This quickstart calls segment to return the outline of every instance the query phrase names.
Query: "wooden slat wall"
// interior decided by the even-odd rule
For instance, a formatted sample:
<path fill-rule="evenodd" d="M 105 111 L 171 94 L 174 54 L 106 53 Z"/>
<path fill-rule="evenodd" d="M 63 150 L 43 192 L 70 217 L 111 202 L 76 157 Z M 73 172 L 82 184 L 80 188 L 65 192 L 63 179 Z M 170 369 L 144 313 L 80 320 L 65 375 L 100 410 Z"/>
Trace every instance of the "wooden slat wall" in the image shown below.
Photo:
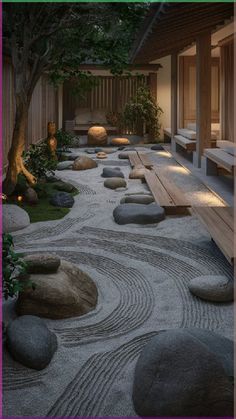
<path fill-rule="evenodd" d="M 121 112 L 127 102 L 136 92 L 138 87 L 142 85 L 147 85 L 149 81 L 149 77 L 145 76 L 141 78 L 136 76 L 124 77 L 102 76 L 98 76 L 98 83 L 91 91 L 86 94 L 83 100 L 74 94 L 72 85 L 68 82 L 64 83 L 63 96 L 63 121 L 75 119 L 75 112 L 76 108 L 88 108 L 92 111 L 96 109 L 104 109 L 108 111 L 116 111 Z"/>
<path fill-rule="evenodd" d="M 26 134 L 26 150 L 30 143 L 31 144 L 39 141 L 47 136 L 47 123 L 52 120 L 57 123 L 57 91 L 49 82 L 46 76 L 42 76 L 38 82 L 34 90 L 29 110 L 28 127 Z M 3 98 L 2 96 L 3 109 L 3 165 L 6 166 L 7 162 L 7 154 L 11 145 L 11 141 L 14 125 L 15 104 L 14 103 L 14 91 L 13 70 L 9 60 L 3 60 Z"/>

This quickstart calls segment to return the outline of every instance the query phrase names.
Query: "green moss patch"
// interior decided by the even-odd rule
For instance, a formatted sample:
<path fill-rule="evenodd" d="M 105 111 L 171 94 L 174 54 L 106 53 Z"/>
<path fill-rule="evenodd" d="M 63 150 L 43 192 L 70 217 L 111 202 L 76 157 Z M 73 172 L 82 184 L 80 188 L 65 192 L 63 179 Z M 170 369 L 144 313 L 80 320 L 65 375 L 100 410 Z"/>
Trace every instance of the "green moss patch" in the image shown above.
<path fill-rule="evenodd" d="M 56 207 L 50 204 L 50 197 L 58 191 L 58 184 L 61 192 L 63 187 L 63 181 L 53 183 L 38 183 L 34 188 L 37 193 L 39 200 L 37 205 L 31 205 L 23 201 L 20 205 L 29 215 L 31 223 L 43 221 L 47 221 L 61 219 L 70 212 L 70 208 L 66 208 Z M 71 192 L 67 191 L 70 189 L 67 182 L 65 184 L 65 192 L 69 193 L 73 196 L 77 195 L 80 192 L 76 188 L 72 188 Z"/>

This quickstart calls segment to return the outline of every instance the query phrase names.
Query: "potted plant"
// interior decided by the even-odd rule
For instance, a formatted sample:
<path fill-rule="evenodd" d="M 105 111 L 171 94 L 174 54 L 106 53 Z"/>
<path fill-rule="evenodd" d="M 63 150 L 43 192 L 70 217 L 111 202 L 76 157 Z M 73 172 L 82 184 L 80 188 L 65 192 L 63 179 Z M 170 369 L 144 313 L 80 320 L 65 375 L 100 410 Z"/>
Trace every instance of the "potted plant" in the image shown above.
<path fill-rule="evenodd" d="M 159 120 L 160 116 L 163 112 L 162 110 L 156 102 L 149 89 L 147 86 L 142 86 L 137 89 L 136 94 L 127 102 L 124 108 L 123 114 L 123 118 L 124 122 L 131 131 L 136 132 L 139 127 L 141 127 L 141 135 L 144 136 L 148 133 L 149 141 L 153 142 L 157 142 L 160 137 L 160 129 L 161 125 Z"/>

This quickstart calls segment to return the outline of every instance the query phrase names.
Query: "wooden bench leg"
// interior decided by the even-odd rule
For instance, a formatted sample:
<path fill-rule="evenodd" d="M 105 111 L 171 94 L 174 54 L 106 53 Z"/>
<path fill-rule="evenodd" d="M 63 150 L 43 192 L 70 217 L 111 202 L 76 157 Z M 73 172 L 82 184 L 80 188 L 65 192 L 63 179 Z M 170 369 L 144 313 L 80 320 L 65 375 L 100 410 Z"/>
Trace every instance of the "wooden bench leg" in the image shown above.
<path fill-rule="evenodd" d="M 175 139 L 172 139 L 171 142 L 171 150 L 174 152 L 178 152 L 179 151 L 179 147 L 177 146 L 180 146 L 176 143 Z"/>
<path fill-rule="evenodd" d="M 218 172 L 217 171 L 217 164 L 208 158 L 203 156 L 202 159 L 202 169 L 205 175 L 210 176 L 216 176 Z"/>

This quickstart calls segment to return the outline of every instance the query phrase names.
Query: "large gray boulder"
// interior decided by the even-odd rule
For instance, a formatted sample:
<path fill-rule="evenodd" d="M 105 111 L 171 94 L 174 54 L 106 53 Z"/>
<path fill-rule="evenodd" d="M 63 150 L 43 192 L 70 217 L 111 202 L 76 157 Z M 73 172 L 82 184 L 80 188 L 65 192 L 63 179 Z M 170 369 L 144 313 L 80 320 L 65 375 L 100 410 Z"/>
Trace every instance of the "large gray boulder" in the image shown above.
<path fill-rule="evenodd" d="M 234 295 L 234 283 L 232 278 L 229 278 L 223 275 L 203 275 L 198 277 L 191 279 L 189 283 L 189 289 L 194 295 L 199 297 L 205 300 L 216 302 L 228 302 L 233 301 Z"/>
<path fill-rule="evenodd" d="M 72 168 L 74 170 L 78 170 L 78 171 L 82 170 L 86 170 L 98 167 L 96 161 L 86 156 L 79 156 L 74 162 Z"/>
<path fill-rule="evenodd" d="M 119 177 L 116 176 L 116 177 L 109 178 L 104 181 L 104 186 L 110 189 L 125 188 L 127 186 L 126 182 L 123 178 Z"/>
<path fill-rule="evenodd" d="M 73 206 L 74 202 L 74 198 L 69 193 L 65 192 L 58 192 L 54 194 L 53 194 L 50 199 L 50 204 L 57 207 L 67 208 L 71 208 Z"/>
<path fill-rule="evenodd" d="M 72 169 L 73 163 L 74 162 L 69 160 L 67 161 L 68 160 L 60 162 L 57 165 L 57 170 L 62 171 L 60 170 L 65 170 Z"/>
<path fill-rule="evenodd" d="M 24 366 L 38 370 L 44 369 L 50 362 L 57 348 L 57 339 L 55 334 L 48 329 L 44 320 L 34 316 L 22 316 L 11 322 L 8 326 L 6 332 L 6 341 L 8 350 L 14 359 L 24 365 Z"/>
<path fill-rule="evenodd" d="M 233 373 L 233 342 L 219 335 L 208 330 L 196 329 L 174 329 L 161 331 L 146 345 L 141 354 L 136 365 L 133 389 L 133 400 L 136 413 L 141 416 L 233 416 L 233 387 L 232 383 Z"/>
<path fill-rule="evenodd" d="M 136 195 L 128 195 L 122 198 L 120 202 L 121 204 L 128 203 L 145 204 L 149 204 L 154 202 L 154 200 L 153 196 L 149 195 L 142 194 L 138 194 Z"/>
<path fill-rule="evenodd" d="M 101 176 L 107 178 L 117 177 L 124 178 L 124 174 L 121 172 L 120 168 L 115 168 L 106 167 L 102 169 L 104 170 L 103 171 L 101 175 Z"/>
<path fill-rule="evenodd" d="M 148 224 L 157 223 L 165 219 L 165 214 L 164 209 L 155 203 L 147 205 L 141 204 L 136 204 L 132 203 L 128 204 L 125 203 L 118 206 L 113 212 L 114 220 L 119 224 L 128 224 L 132 223 L 139 224 Z"/>
<path fill-rule="evenodd" d="M 19 315 L 33 315 L 45 317 L 53 319 L 60 319 L 79 316 L 85 314 L 94 309 L 97 303 L 97 288 L 92 279 L 77 266 L 67 261 L 62 260 L 57 272 L 49 274 L 41 274 L 39 273 L 30 275 L 29 279 L 35 284 L 35 290 L 30 288 L 20 293 L 16 305 L 16 310 Z"/>
<path fill-rule="evenodd" d="M 23 257 L 24 260 L 27 264 L 27 272 L 30 274 L 42 274 L 53 273 L 57 272 L 58 269 L 60 265 L 60 259 L 57 255 L 41 253 L 34 253 L 36 254 L 31 254 Z"/>
<path fill-rule="evenodd" d="M 9 233 L 23 229 L 29 226 L 30 224 L 30 219 L 28 213 L 23 209 L 16 205 L 3 204 L 2 209 L 2 219 L 3 233 Z"/>

